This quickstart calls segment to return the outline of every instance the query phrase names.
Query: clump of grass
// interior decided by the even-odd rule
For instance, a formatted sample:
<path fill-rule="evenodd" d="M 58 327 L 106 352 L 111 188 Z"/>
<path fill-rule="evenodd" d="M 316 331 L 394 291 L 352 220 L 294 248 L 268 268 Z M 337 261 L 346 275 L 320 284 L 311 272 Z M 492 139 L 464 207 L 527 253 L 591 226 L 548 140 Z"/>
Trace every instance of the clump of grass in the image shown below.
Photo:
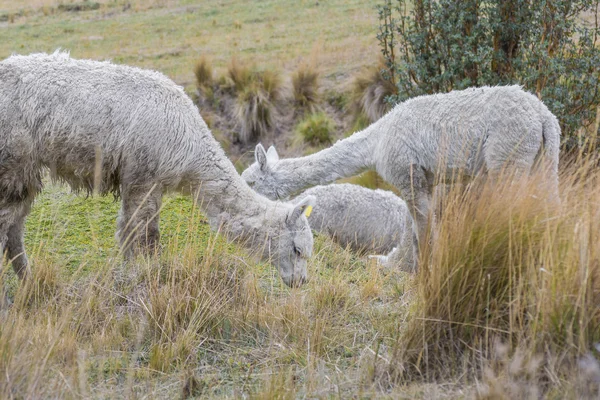
<path fill-rule="evenodd" d="M 238 96 L 235 111 L 235 115 L 240 125 L 240 131 L 238 137 L 242 143 L 247 143 L 264 134 L 271 128 L 273 121 L 273 107 L 265 91 L 256 83 L 246 87 Z"/>
<path fill-rule="evenodd" d="M 296 129 L 297 133 L 302 139 L 303 142 L 312 145 L 330 144 L 332 142 L 332 138 L 335 128 L 335 123 L 325 112 L 317 112 L 309 115 L 299 122 Z"/>
<path fill-rule="evenodd" d="M 279 73 L 271 70 L 263 71 L 257 71 L 240 63 L 233 58 L 228 70 L 228 76 L 233 85 L 236 97 L 234 115 L 240 125 L 239 140 L 245 144 L 267 133 L 272 128 L 277 102 L 282 98 L 282 81 Z"/>
<path fill-rule="evenodd" d="M 292 75 L 291 80 L 292 78 L 293 98 L 295 103 L 298 107 L 307 109 L 314 110 L 318 103 L 320 98 L 319 91 L 319 74 L 317 70 L 308 64 L 302 64 Z"/>
<path fill-rule="evenodd" d="M 416 283 L 417 303 L 397 344 L 396 360 L 404 361 L 403 367 L 429 377 L 451 376 L 452 372 L 467 365 L 476 370 L 481 358 L 487 359 L 492 355 L 494 343 L 498 340 L 528 349 L 530 355 L 544 351 L 573 362 L 577 356 L 589 350 L 600 338 L 600 311 L 597 306 L 600 301 L 600 227 L 596 222 L 600 214 L 600 207 L 585 200 L 598 196 L 597 173 L 590 177 L 589 170 L 591 163 L 569 171 L 563 178 L 562 198 L 564 203 L 560 209 L 547 200 L 548 194 L 534 182 L 543 182 L 545 177 L 541 173 L 530 178 L 502 177 L 467 188 L 452 186 L 444 202 L 432 242 L 426 242 L 421 250 L 420 269 Z"/>
<path fill-rule="evenodd" d="M 364 129 L 369 126 L 372 122 L 370 118 L 366 116 L 363 112 L 359 111 L 360 112 L 355 113 L 353 117 L 353 122 L 351 131 L 348 135 L 348 136 L 356 132 Z"/>
<path fill-rule="evenodd" d="M 194 72 L 196 79 L 196 83 L 199 89 L 203 89 L 208 88 L 212 85 L 213 81 L 213 69 L 211 64 L 206 56 L 202 56 L 197 62 L 194 68 Z"/>
<path fill-rule="evenodd" d="M 261 81 L 262 87 L 268 98 L 272 102 L 276 102 L 280 100 L 283 96 L 283 88 L 281 74 L 278 72 L 271 70 L 267 70 L 257 73 L 256 80 Z"/>
<path fill-rule="evenodd" d="M 249 84 L 253 80 L 253 76 L 252 69 L 246 65 L 239 62 L 237 58 L 234 57 L 230 62 L 228 68 L 227 75 L 233 84 L 235 91 L 240 92 L 244 90 Z"/>
<path fill-rule="evenodd" d="M 352 93 L 354 112 L 358 119 L 365 115 L 372 123 L 384 115 L 391 108 L 390 104 L 386 101 L 387 97 L 397 93 L 397 88 L 393 82 L 387 77 L 385 72 L 387 68 L 383 59 L 380 59 L 378 64 L 368 69 L 354 79 Z"/>

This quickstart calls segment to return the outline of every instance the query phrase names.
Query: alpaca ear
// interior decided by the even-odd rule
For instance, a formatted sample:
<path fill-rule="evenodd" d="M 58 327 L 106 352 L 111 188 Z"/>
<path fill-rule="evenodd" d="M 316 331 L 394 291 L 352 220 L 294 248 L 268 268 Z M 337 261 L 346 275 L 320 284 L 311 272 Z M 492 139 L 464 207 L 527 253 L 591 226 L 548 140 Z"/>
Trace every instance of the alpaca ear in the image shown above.
<path fill-rule="evenodd" d="M 256 161 L 259 165 L 261 170 L 264 171 L 267 169 L 267 154 L 263 146 L 260 143 L 256 145 L 255 152 L 255 157 Z"/>
<path fill-rule="evenodd" d="M 270 146 L 266 153 L 267 159 L 270 162 L 274 162 L 279 161 L 279 157 L 277 152 L 274 146 Z"/>
<path fill-rule="evenodd" d="M 290 223 L 294 223 L 304 214 L 307 218 L 312 211 L 312 209 L 316 203 L 316 197 L 312 195 L 308 195 L 295 205 L 294 209 L 288 214 L 287 221 Z"/>

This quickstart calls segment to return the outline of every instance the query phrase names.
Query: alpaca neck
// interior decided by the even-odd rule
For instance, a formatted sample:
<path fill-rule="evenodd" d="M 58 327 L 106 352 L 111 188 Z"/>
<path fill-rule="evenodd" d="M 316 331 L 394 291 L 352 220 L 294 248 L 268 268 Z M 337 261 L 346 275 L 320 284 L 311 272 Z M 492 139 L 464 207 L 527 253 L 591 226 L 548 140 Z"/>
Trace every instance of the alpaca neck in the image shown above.
<path fill-rule="evenodd" d="M 225 175 L 218 178 L 212 179 L 204 179 L 197 185 L 198 199 L 199 204 L 213 225 L 224 218 L 232 218 L 250 216 L 256 215 L 264 211 L 267 207 L 266 199 L 260 197 L 241 179 L 233 167 L 229 168 L 225 164 L 218 170 Z"/>
<path fill-rule="evenodd" d="M 328 148 L 308 156 L 281 160 L 273 165 L 274 173 L 277 177 L 277 181 L 281 183 L 280 196 L 282 198 L 295 194 L 302 190 L 312 186 L 331 183 L 341 178 L 352 176 L 374 167 L 374 159 L 373 154 L 377 139 L 374 124 L 364 130 L 356 133 Z"/>
<path fill-rule="evenodd" d="M 254 239 L 267 231 L 264 221 L 268 210 L 272 202 L 254 192 L 240 177 L 232 164 L 222 151 L 218 151 L 223 157 L 217 157 L 213 166 L 209 170 L 198 168 L 193 180 L 192 189 L 196 195 L 197 202 L 199 206 L 207 216 L 210 226 L 215 230 L 221 229 L 232 238 L 242 239 Z"/>

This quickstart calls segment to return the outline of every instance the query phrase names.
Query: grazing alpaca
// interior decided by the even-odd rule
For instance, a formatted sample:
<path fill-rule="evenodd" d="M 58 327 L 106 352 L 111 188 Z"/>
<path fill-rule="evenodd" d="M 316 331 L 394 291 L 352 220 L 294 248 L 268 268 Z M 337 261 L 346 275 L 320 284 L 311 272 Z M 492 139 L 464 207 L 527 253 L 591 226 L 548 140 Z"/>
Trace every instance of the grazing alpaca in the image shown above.
<path fill-rule="evenodd" d="M 6 250 L 16 272 L 22 278 L 27 272 L 27 261 L 23 244 L 23 224 L 35 196 L 41 190 L 43 169 L 49 169 L 52 178 L 68 182 L 73 189 L 120 194 L 123 200 L 118 220 L 118 236 L 125 253 L 155 247 L 159 238 L 158 213 L 163 192 L 175 190 L 194 195 L 207 215 L 213 229 L 221 229 L 230 238 L 259 251 L 262 257 L 270 259 L 278 267 L 285 284 L 298 285 L 306 281 L 306 262 L 312 251 L 312 235 L 303 211 L 316 200 L 310 196 L 296 205 L 270 201 L 251 190 L 240 177 L 210 132 L 193 103 L 177 85 L 160 73 L 103 62 L 71 59 L 67 53 L 56 52 L 51 55 L 12 56 L 0 63 L 0 247 Z"/>
<path fill-rule="evenodd" d="M 334 184 L 325 186 L 317 186 L 309 189 L 294 199 L 291 203 L 298 203 L 308 196 L 313 196 L 317 199 L 314 210 L 310 216 L 309 223 L 313 230 L 331 237 L 343 247 L 350 246 L 354 251 L 366 252 L 387 253 L 398 247 L 398 257 L 393 258 L 403 265 L 407 265 L 412 269 L 412 239 L 413 231 L 410 225 L 412 221 L 407 207 L 404 201 L 390 191 L 379 190 L 371 190 L 357 185 L 347 184 Z"/>
<path fill-rule="evenodd" d="M 312 186 L 329 183 L 343 177 L 353 176 L 367 169 L 374 169 L 388 182 L 396 187 L 407 204 L 416 224 L 415 246 L 425 236 L 433 186 L 440 177 L 447 181 L 472 177 L 482 171 L 497 175 L 506 165 L 524 173 L 530 171 L 536 160 L 542 161 L 548 172 L 548 185 L 558 200 L 558 162 L 560 127 L 556 118 L 539 99 L 516 86 L 475 88 L 443 94 L 420 96 L 399 104 L 383 117 L 365 129 L 317 153 L 304 157 L 280 160 L 273 146 L 266 152 L 260 144 L 256 149 L 256 162 L 241 174 L 243 179 L 258 192 L 272 199 L 284 198 Z"/>

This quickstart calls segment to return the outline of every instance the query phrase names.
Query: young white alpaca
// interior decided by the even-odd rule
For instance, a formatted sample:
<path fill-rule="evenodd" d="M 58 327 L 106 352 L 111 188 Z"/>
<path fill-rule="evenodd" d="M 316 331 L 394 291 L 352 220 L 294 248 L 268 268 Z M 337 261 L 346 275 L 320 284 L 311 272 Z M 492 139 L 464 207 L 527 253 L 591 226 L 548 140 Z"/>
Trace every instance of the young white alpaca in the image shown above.
<path fill-rule="evenodd" d="M 366 169 L 374 169 L 388 182 L 396 187 L 407 204 L 415 223 L 415 245 L 425 237 L 433 186 L 440 176 L 449 181 L 471 177 L 483 171 L 496 175 L 506 166 L 525 172 L 530 171 L 536 160 L 540 160 L 548 172 L 547 183 L 558 200 L 558 161 L 560 128 L 556 118 L 539 99 L 516 86 L 475 88 L 443 94 L 420 96 L 399 104 L 383 117 L 365 129 L 317 153 L 304 157 L 280 160 L 273 146 L 267 153 L 261 145 L 256 146 L 256 162 L 241 174 L 252 188 L 271 199 L 284 198 L 312 186 L 332 182 L 340 178 L 356 175 Z"/>
<path fill-rule="evenodd" d="M 354 251 L 384 253 L 390 252 L 397 247 L 398 257 L 394 257 L 398 264 L 407 265 L 412 268 L 412 251 L 413 239 L 412 220 L 405 202 L 393 193 L 389 191 L 379 190 L 371 190 L 357 185 L 347 184 L 333 184 L 324 186 L 317 186 L 309 189 L 294 199 L 291 203 L 298 203 L 302 201 L 308 196 L 313 196 L 317 199 L 314 210 L 308 219 L 311 228 L 320 233 L 330 236 L 343 247 L 350 246 Z"/>
<path fill-rule="evenodd" d="M 75 190 L 97 191 L 103 194 L 111 191 L 123 198 L 118 220 L 118 236 L 123 248 L 142 250 L 156 245 L 159 238 L 158 214 L 163 191 L 176 190 L 197 196 L 198 203 L 206 213 L 213 229 L 221 229 L 230 238 L 259 251 L 262 257 L 271 260 L 279 269 L 282 279 L 290 286 L 305 282 L 307 260 L 312 252 L 313 238 L 303 210 L 315 201 L 311 196 L 296 205 L 270 201 L 251 190 L 240 177 L 210 132 L 193 103 L 180 87 L 158 72 L 94 61 L 71 59 L 67 53 L 57 52 L 51 55 L 12 56 L 0 63 L 0 248 L 7 251 L 17 275 L 24 277 L 27 271 L 27 261 L 23 244 L 23 225 L 33 200 L 42 187 L 41 174 L 47 168 L 53 178 L 65 181 Z"/>

